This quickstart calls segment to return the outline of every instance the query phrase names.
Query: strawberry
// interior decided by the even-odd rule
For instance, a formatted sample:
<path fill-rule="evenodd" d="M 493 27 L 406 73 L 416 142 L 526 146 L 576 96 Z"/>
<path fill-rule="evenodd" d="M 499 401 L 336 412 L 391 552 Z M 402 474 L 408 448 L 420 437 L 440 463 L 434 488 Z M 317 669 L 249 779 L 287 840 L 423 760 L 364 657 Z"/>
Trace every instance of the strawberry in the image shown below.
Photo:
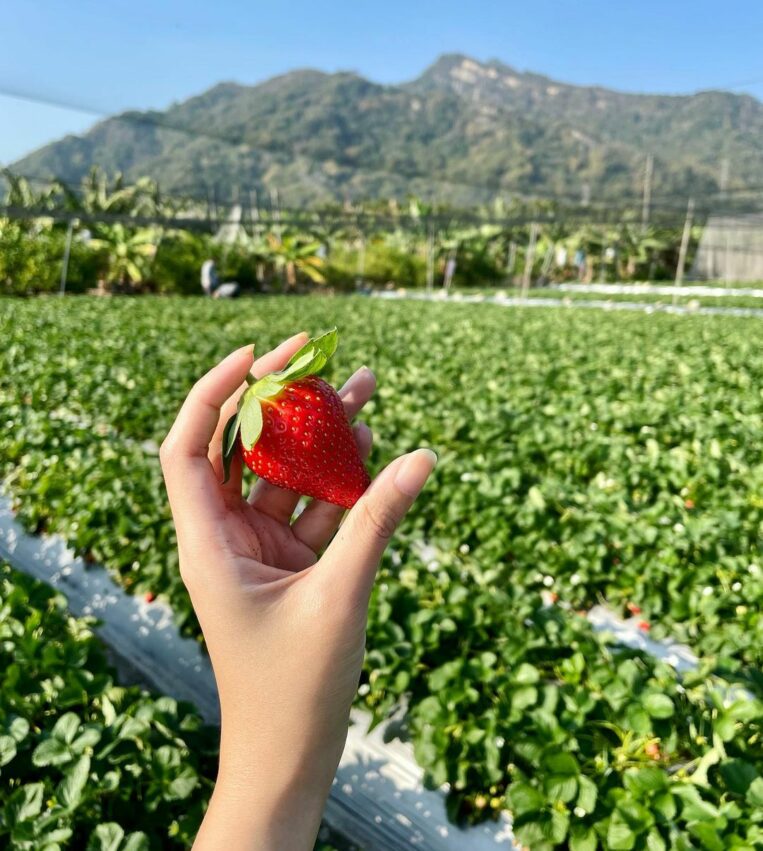
<path fill-rule="evenodd" d="M 361 459 L 343 403 L 334 388 L 318 376 L 336 349 L 338 340 L 337 330 L 333 330 L 309 342 L 296 353 L 282 371 L 267 375 L 258 380 L 247 378 L 249 386 L 242 396 L 237 411 L 227 424 L 223 439 L 223 461 L 227 480 L 232 457 L 240 446 L 244 462 L 254 473 L 275 485 L 350 509 L 370 484 L 370 479 Z"/>

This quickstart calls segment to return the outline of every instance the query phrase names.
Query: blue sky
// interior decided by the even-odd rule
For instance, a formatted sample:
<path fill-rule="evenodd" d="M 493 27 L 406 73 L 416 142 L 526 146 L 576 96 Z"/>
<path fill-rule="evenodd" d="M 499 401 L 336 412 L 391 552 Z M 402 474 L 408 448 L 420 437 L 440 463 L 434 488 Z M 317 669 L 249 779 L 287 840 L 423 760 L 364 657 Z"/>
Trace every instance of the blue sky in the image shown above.
<path fill-rule="evenodd" d="M 79 105 L 103 114 L 130 108 L 161 108 L 224 80 L 252 83 L 297 67 L 355 70 L 379 82 L 397 82 L 415 77 L 442 52 L 459 51 L 483 60 L 495 57 L 521 70 L 533 70 L 572 83 L 596 83 L 628 91 L 683 92 L 722 87 L 748 92 L 763 99 L 763 4 L 760 0 L 631 2 L 627 0 L 460 0 L 352 0 L 269 0 L 219 0 L 215 2 L 124 0 L 3 0 L 0 9 L 0 164 L 10 162 L 24 153 L 67 132 L 79 132 L 94 123 L 94 113 L 35 103 L 18 95 Z"/>

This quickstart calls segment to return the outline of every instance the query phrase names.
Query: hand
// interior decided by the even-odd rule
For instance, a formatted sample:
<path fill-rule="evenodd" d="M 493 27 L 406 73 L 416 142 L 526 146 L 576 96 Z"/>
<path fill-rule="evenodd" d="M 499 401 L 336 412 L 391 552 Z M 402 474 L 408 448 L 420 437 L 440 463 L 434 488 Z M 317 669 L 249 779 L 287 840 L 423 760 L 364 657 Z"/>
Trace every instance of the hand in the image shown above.
<path fill-rule="evenodd" d="M 257 377 L 281 369 L 308 338 L 299 333 L 253 363 L 252 346 L 236 350 L 194 385 L 161 449 L 161 460 L 178 538 L 180 570 L 204 634 L 217 683 L 221 708 L 220 764 L 216 787 L 194 847 L 214 851 L 311 849 L 346 738 L 350 707 L 357 688 L 364 653 L 367 606 L 378 563 L 389 539 L 435 467 L 436 455 L 424 448 L 396 459 L 379 475 L 340 525 L 343 509 L 315 500 L 292 522 L 299 495 L 258 480 L 248 500 L 243 499 L 241 459 L 234 459 L 228 483 L 222 484 L 221 444 L 223 427 L 234 410 L 249 370 Z M 349 416 L 354 416 L 371 396 L 375 385 L 374 375 L 364 366 L 339 391 Z M 371 445 L 371 431 L 362 423 L 353 429 L 362 455 L 366 457 Z"/>

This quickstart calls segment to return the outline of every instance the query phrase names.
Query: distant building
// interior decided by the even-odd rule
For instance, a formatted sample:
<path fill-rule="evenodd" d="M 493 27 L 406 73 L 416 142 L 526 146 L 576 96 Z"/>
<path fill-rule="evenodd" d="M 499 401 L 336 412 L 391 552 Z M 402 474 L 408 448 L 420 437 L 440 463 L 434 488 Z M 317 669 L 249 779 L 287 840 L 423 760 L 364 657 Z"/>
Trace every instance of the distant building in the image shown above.
<path fill-rule="evenodd" d="M 763 281 L 763 215 L 754 214 L 735 216 L 710 216 L 704 230 L 694 260 L 691 271 L 691 277 L 696 280 L 713 280 L 747 282 L 756 281 Z"/>

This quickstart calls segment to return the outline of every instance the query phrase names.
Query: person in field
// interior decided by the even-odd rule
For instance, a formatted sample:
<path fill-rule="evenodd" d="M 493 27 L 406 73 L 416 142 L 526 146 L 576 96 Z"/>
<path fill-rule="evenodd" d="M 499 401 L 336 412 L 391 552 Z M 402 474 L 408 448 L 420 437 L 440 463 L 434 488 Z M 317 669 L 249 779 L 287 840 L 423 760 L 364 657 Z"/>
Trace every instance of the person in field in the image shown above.
<path fill-rule="evenodd" d="M 180 572 L 201 625 L 217 682 L 221 711 L 219 771 L 213 795 L 194 845 L 195 851 L 232 849 L 313 849 L 325 803 L 345 744 L 351 705 L 357 690 L 363 658 L 368 604 L 379 561 L 395 530 L 426 483 L 437 459 L 431 450 L 421 448 L 397 458 L 379 474 L 349 512 L 328 502 L 314 500 L 294 519 L 300 495 L 258 479 L 248 498 L 243 498 L 241 454 L 234 456 L 227 481 L 223 481 L 222 434 L 251 375 L 257 378 L 282 369 L 309 338 L 301 332 L 254 362 L 251 344 L 232 353 L 194 384 L 161 448 L 160 456 L 178 540 Z M 376 379 L 368 367 L 360 367 L 338 393 L 349 419 L 358 414 L 375 390 Z M 361 458 L 367 458 L 372 438 L 370 428 L 359 422 L 353 429 Z"/>
<path fill-rule="evenodd" d="M 234 282 L 229 282 L 221 283 L 218 275 L 215 261 L 209 257 L 202 265 L 201 272 L 201 286 L 205 294 L 214 298 L 232 298 L 238 295 L 240 290 L 238 283 Z"/>

